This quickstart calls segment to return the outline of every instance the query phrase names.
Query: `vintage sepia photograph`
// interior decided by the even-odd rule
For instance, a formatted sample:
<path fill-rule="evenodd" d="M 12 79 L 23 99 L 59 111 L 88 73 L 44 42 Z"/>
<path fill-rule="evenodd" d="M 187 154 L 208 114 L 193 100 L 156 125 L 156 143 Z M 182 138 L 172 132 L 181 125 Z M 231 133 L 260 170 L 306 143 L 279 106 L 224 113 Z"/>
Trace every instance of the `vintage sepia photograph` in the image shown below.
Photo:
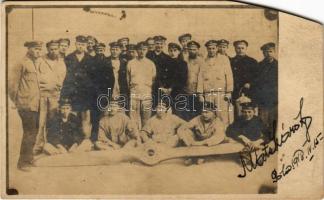
<path fill-rule="evenodd" d="M 302 116 L 303 102 L 310 100 L 302 97 L 290 102 L 298 109 L 292 111 L 294 117 L 299 111 L 300 122 L 295 126 L 278 122 L 279 102 L 279 40 L 279 12 L 268 8 L 228 1 L 212 2 L 156 2 L 97 2 L 15 4 L 11 2 L 4 6 L 6 21 L 6 74 L 6 147 L 5 182 L 7 195 L 103 195 L 148 195 L 233 194 L 278 194 L 278 181 L 287 174 L 278 163 L 283 157 L 277 153 L 291 135 L 301 127 L 306 127 L 306 138 L 310 140 L 308 132 L 313 119 Z M 301 150 L 294 153 L 292 167 L 297 167 L 305 156 Z M 323 139 L 322 135 L 316 132 L 318 144 Z"/>

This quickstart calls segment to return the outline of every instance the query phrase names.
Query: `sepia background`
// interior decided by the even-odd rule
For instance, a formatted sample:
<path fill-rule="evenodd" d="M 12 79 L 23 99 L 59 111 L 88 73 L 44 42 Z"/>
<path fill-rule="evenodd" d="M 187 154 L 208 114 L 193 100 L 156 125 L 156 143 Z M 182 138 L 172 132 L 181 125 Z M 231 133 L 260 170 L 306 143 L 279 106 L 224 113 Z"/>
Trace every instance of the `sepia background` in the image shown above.
<path fill-rule="evenodd" d="M 47 41 L 63 37 L 71 38 L 70 53 L 74 50 L 74 37 L 79 34 L 92 35 L 105 44 L 125 36 L 129 37 L 133 44 L 150 36 L 163 35 L 167 37 L 167 42 L 178 42 L 178 36 L 187 32 L 193 34 L 193 39 L 201 43 L 201 53 L 206 54 L 204 44 L 208 39 L 226 39 L 231 42 L 244 39 L 249 42 L 248 54 L 260 61 L 262 57 L 260 46 L 268 42 L 278 42 L 278 20 L 270 20 L 265 17 L 263 8 L 219 6 L 211 8 L 90 8 L 94 11 L 109 13 L 117 17 L 111 17 L 87 12 L 80 8 L 14 8 L 8 14 L 8 70 L 10 74 L 10 66 L 18 63 L 25 54 L 27 50 L 22 46 L 25 41 L 33 39 Z M 256 170 L 243 179 L 236 177 L 242 170 L 238 164 L 233 162 L 231 157 L 221 156 L 216 157 L 214 161 L 203 165 L 186 167 L 182 164 L 182 160 L 175 160 L 166 162 L 154 167 L 149 167 L 134 163 L 122 163 L 117 165 L 105 166 L 50 168 L 39 168 L 27 173 L 16 170 L 16 165 L 19 153 L 20 143 L 22 134 L 21 123 L 12 102 L 9 102 L 8 115 L 9 125 L 8 129 L 9 153 L 9 187 L 17 189 L 20 195 L 50 195 L 54 194 L 65 195 L 152 194 L 257 194 L 262 184 L 272 185 L 270 173 L 276 165 L 276 156 L 272 157 L 265 166 Z M 122 9 L 126 12 L 126 19 L 119 20 Z M 231 43 L 228 51 L 230 56 L 234 56 L 234 50 Z"/>

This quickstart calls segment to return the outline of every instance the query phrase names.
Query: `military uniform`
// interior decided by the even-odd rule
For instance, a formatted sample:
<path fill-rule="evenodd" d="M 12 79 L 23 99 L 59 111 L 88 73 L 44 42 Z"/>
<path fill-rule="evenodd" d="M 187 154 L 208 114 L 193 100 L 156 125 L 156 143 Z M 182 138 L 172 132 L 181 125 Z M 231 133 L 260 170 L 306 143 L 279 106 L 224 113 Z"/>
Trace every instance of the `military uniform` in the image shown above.
<path fill-rule="evenodd" d="M 82 143 L 84 137 L 82 133 L 80 120 L 78 117 L 71 113 L 69 115 L 66 122 L 64 122 L 60 113 L 57 113 L 53 118 L 48 121 L 48 127 L 47 142 L 56 147 L 60 144 L 61 145 L 66 149 L 70 149 L 72 145 L 76 143 L 78 145 Z"/>

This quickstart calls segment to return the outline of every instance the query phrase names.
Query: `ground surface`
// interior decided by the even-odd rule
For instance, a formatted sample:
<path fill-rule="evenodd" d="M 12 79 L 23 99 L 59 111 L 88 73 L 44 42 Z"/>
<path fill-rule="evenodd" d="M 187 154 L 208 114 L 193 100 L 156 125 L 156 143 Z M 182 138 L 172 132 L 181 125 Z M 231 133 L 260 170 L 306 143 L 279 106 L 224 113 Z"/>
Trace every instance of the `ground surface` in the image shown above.
<path fill-rule="evenodd" d="M 201 165 L 184 166 L 183 160 L 179 159 L 167 161 L 153 167 L 146 166 L 135 162 L 131 163 L 127 162 L 101 166 L 63 167 L 42 167 L 32 168 L 30 172 L 24 172 L 16 169 L 22 133 L 21 123 L 15 109 L 9 108 L 9 187 L 17 189 L 20 194 L 43 195 L 59 194 L 62 195 L 98 195 L 121 194 L 230 194 L 228 193 L 238 194 L 257 193 L 262 184 L 271 184 L 271 172 L 276 163 L 274 157 L 267 161 L 266 165 L 249 174 L 244 178 L 238 178 L 237 175 L 242 172 L 242 167 L 235 161 L 233 156 L 218 156 Z"/>

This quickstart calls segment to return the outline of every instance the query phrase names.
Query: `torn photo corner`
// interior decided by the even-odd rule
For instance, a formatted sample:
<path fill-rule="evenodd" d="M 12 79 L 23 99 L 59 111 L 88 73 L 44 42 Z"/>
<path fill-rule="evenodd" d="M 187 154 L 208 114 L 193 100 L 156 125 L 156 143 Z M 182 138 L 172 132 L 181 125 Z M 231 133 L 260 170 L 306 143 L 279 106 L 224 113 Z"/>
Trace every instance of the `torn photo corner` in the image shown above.
<path fill-rule="evenodd" d="M 1 47 L 1 105 L 4 114 L 1 120 L 1 198 L 40 198 L 189 199 L 323 199 L 323 140 L 323 25 L 311 20 L 266 7 L 230 1 L 43 1 L 7 1 L 1 4 L 2 19 Z"/>

